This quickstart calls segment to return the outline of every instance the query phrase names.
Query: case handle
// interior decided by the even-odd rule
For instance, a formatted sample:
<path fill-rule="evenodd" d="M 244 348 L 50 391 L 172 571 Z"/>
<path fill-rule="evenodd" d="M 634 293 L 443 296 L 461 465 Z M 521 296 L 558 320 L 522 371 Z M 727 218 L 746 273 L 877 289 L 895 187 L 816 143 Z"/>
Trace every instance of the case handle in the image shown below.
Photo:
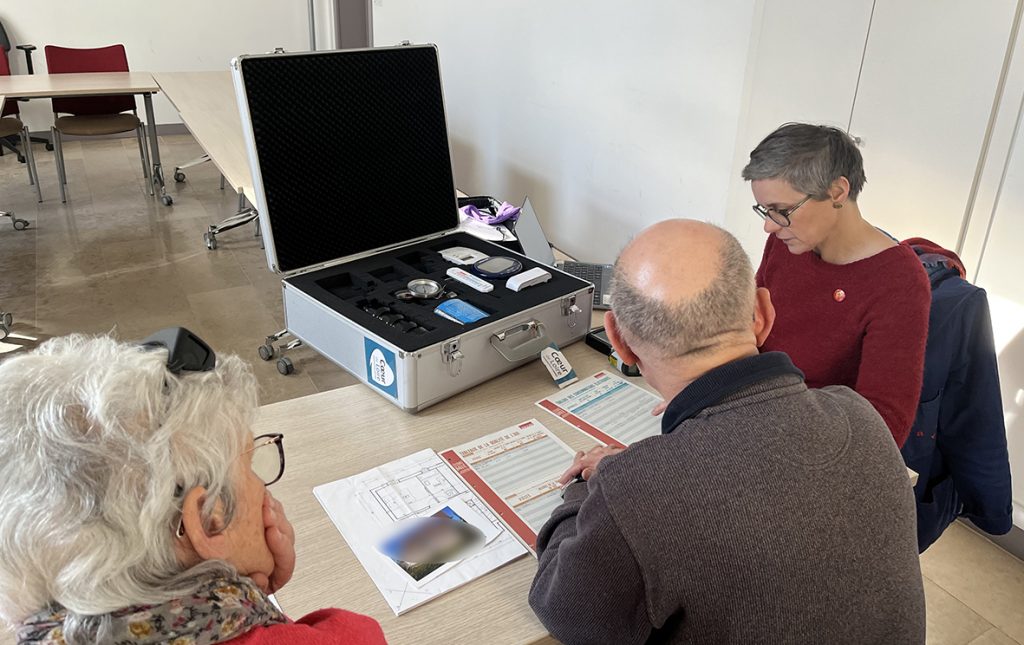
<path fill-rule="evenodd" d="M 490 343 L 508 362 L 518 362 L 530 358 L 535 358 L 551 342 L 546 335 L 544 325 L 535 319 L 492 334 L 490 338 Z M 523 334 L 530 334 L 531 338 L 524 341 L 520 340 Z"/>

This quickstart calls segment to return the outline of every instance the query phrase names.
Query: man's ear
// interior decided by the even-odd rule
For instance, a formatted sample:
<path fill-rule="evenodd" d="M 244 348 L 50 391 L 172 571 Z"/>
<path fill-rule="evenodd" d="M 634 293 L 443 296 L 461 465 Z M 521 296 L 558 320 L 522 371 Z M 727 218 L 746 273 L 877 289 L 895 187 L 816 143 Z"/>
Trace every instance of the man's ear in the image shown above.
<path fill-rule="evenodd" d="M 775 310 L 771 300 L 769 289 L 762 287 L 756 288 L 753 328 L 757 346 L 761 347 L 771 332 L 775 319 Z"/>
<path fill-rule="evenodd" d="M 190 544 L 192 550 L 203 560 L 220 559 L 225 560 L 230 556 L 228 543 L 223 531 L 225 527 L 222 504 L 218 501 L 206 526 L 202 518 L 202 508 L 206 501 L 207 493 L 206 489 L 202 487 L 195 487 L 188 491 L 183 502 L 182 520 L 185 536 Z"/>
<path fill-rule="evenodd" d="M 618 327 L 617 321 L 612 311 L 607 311 L 604 315 L 605 330 L 611 343 L 613 348 L 623 362 L 629 365 L 635 365 L 639 366 L 640 360 L 627 343 Z"/>

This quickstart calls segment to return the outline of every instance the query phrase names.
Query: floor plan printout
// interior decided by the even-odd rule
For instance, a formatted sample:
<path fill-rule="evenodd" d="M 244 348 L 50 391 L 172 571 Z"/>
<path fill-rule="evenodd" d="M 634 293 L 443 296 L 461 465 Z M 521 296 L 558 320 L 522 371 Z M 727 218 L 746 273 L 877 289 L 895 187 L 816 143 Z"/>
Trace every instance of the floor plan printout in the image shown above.
<path fill-rule="evenodd" d="M 440 454 L 477 493 L 508 525 L 532 551 L 536 550 L 537 533 L 557 506 L 561 504 L 561 486 L 558 480 L 574 461 L 574 451 L 556 437 L 535 418 L 443 452 Z"/>
<path fill-rule="evenodd" d="M 604 444 L 624 447 L 642 439 L 661 434 L 661 416 L 655 417 L 650 413 L 662 400 L 656 395 L 606 371 L 602 371 L 536 403 L 541 407 Z"/>
<path fill-rule="evenodd" d="M 398 615 L 487 573 L 527 553 L 526 549 L 437 454 L 427 449 L 359 474 L 314 488 L 314 494 L 386 600 L 393 611 Z M 417 584 L 376 548 L 382 534 L 399 522 L 427 514 L 456 499 L 470 508 L 484 522 L 491 523 L 501 531 L 480 550 L 423 584 Z"/>

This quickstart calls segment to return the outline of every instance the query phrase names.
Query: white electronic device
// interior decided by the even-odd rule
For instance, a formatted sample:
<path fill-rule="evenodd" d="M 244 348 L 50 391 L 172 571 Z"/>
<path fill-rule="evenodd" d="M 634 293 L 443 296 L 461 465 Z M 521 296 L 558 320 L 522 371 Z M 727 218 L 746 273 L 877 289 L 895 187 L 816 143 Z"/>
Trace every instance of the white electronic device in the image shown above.
<path fill-rule="evenodd" d="M 461 265 L 472 265 L 479 261 L 488 258 L 488 254 L 470 248 L 458 246 L 445 249 L 440 252 L 441 256 L 450 263 Z"/>
<path fill-rule="evenodd" d="M 463 284 L 464 284 L 480 292 L 486 293 L 492 291 L 494 287 L 491 283 L 464 270 L 456 267 L 450 267 L 446 272 L 448 276 Z"/>
<path fill-rule="evenodd" d="M 538 267 L 524 271 L 509 278 L 506 282 L 506 287 L 517 292 L 529 287 L 546 282 L 552 278 L 551 274 L 545 270 Z"/>

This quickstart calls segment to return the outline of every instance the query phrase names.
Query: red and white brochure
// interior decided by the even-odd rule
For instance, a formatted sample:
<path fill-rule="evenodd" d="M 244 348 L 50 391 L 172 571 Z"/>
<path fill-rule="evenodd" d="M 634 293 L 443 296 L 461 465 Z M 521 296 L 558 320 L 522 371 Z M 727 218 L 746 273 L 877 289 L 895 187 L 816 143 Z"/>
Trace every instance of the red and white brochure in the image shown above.
<path fill-rule="evenodd" d="M 561 486 L 558 480 L 573 462 L 575 452 L 535 419 L 524 422 L 445 451 L 439 454 L 469 486 L 532 552 L 536 553 L 537 533 L 557 506 L 561 504 Z"/>

